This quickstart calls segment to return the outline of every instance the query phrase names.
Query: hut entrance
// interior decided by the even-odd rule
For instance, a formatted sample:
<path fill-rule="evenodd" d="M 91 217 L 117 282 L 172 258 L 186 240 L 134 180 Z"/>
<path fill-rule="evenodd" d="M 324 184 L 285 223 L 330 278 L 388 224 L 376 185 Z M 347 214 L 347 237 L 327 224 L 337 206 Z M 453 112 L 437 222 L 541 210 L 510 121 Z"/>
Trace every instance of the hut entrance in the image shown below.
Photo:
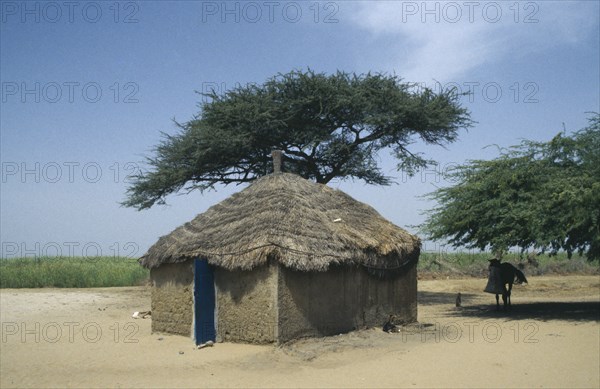
<path fill-rule="evenodd" d="M 215 298 L 214 277 L 213 270 L 208 263 L 206 259 L 201 259 L 197 258 L 194 262 L 194 326 L 195 340 L 197 345 L 205 343 L 209 341 L 215 341 Z"/>

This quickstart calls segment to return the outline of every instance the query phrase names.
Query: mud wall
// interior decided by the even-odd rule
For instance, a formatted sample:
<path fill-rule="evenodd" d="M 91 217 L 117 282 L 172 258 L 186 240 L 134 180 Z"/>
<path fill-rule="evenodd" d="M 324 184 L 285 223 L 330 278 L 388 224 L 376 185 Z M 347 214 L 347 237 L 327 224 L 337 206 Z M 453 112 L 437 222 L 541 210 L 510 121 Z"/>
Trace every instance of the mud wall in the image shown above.
<path fill-rule="evenodd" d="M 151 298 L 152 322 L 152 331 L 172 333 L 188 336 L 192 336 L 193 310 L 193 261 L 186 261 L 186 262 L 175 264 L 165 264 L 155 269 L 151 269 L 150 275 L 152 283 Z"/>
<path fill-rule="evenodd" d="M 361 272 L 363 290 L 361 307 L 364 317 L 364 325 L 369 327 L 380 326 L 387 320 L 389 315 L 392 314 L 396 316 L 395 323 L 411 323 L 417 321 L 417 271 L 415 265 L 404 274 L 396 278 L 389 280 L 383 280 L 369 275 L 365 272 Z"/>
<path fill-rule="evenodd" d="M 220 268 L 215 271 L 217 320 L 217 340 L 222 341 L 257 343 L 268 343 L 275 342 L 277 338 L 277 288 L 278 266 L 271 264 L 246 271 L 230 271 Z"/>
<path fill-rule="evenodd" d="M 332 267 L 326 272 L 300 272 L 284 268 L 280 269 L 278 302 L 279 312 L 278 324 L 279 334 L 278 341 L 283 342 L 300 337 L 332 335 L 366 327 L 381 326 L 391 313 L 397 316 L 397 322 L 414 322 L 417 318 L 417 310 L 416 293 L 417 289 L 416 268 L 411 269 L 403 275 L 391 280 L 382 280 L 367 274 L 365 270 L 359 267 Z"/>
<path fill-rule="evenodd" d="M 390 314 L 394 314 L 398 323 L 414 322 L 417 318 L 417 289 L 416 266 L 400 277 L 389 280 L 383 280 L 370 275 L 360 267 L 336 266 L 325 272 L 299 272 L 272 263 L 249 271 L 230 271 L 220 268 L 215 269 L 217 341 L 259 343 L 284 342 L 301 337 L 333 335 L 367 327 L 381 326 Z M 152 331 L 173 333 L 188 336 L 193 334 L 193 260 L 178 264 L 166 264 L 151 270 L 152 290 Z"/>

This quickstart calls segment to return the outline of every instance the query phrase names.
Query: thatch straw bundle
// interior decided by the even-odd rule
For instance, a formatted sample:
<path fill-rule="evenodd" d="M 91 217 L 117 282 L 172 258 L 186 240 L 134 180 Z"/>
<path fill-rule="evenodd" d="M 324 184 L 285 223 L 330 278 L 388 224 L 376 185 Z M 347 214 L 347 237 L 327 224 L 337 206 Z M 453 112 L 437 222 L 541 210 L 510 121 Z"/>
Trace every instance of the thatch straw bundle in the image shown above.
<path fill-rule="evenodd" d="M 314 183 L 290 173 L 279 173 L 260 178 L 247 188 L 214 206 L 166 236 L 161 237 L 141 259 L 141 264 L 148 268 L 154 268 L 166 263 L 175 263 L 198 257 L 205 257 L 211 264 L 229 269 L 248 270 L 274 259 L 287 267 L 303 271 L 326 271 L 331 264 L 359 264 L 375 270 L 395 270 L 416 262 L 420 251 L 420 239 L 386 220 L 371 207 L 354 199 L 342 192 L 321 184 Z"/>

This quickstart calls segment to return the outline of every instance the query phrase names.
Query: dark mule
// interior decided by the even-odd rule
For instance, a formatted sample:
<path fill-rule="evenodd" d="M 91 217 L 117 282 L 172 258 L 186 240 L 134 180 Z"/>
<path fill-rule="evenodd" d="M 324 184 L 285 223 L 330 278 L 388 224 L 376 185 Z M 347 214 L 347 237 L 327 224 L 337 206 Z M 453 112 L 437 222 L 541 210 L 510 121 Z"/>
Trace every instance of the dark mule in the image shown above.
<path fill-rule="evenodd" d="M 502 263 L 497 259 L 490 259 L 489 262 L 490 275 L 494 270 L 499 277 L 498 284 L 501 283 L 501 292 L 505 310 L 511 306 L 511 292 L 513 284 L 514 283 L 520 284 L 528 282 L 525 276 L 521 271 L 511 264 L 506 262 Z M 497 305 L 497 310 L 500 310 L 499 297 L 499 293 L 495 294 Z M 497 293 L 500 290 L 496 290 Z"/>

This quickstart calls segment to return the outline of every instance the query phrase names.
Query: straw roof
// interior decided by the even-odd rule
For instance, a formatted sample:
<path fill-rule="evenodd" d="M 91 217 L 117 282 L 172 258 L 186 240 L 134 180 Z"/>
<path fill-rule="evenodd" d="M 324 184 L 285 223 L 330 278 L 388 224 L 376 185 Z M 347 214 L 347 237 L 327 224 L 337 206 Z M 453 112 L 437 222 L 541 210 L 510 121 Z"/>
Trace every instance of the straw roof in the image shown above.
<path fill-rule="evenodd" d="M 370 269 L 391 271 L 407 267 L 417 262 L 420 251 L 420 239 L 387 221 L 371 207 L 354 199 L 342 192 L 321 184 L 314 183 L 293 174 L 278 173 L 262 177 L 246 188 L 207 210 L 168 235 L 161 237 L 140 260 L 141 264 L 148 268 L 155 268 L 166 263 L 176 263 L 198 257 L 206 258 L 211 264 L 232 270 L 237 269 L 248 270 L 272 260 L 276 260 L 287 267 L 303 271 L 324 271 L 334 264 L 348 264 L 363 265 Z"/>

